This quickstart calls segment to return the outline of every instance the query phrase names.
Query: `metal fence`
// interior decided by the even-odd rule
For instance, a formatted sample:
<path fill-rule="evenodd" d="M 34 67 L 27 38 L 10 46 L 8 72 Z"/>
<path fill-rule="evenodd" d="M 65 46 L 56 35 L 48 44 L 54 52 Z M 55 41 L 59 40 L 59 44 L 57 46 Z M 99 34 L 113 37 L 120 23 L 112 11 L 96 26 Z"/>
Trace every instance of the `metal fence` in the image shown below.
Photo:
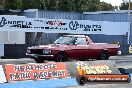
<path fill-rule="evenodd" d="M 105 21 L 120 22 L 128 22 L 128 11 L 126 10 L 122 10 L 124 11 L 116 11 L 118 12 L 112 11 L 108 11 L 104 12 L 106 11 L 102 12 L 84 12 L 83 16 L 83 20 L 88 20 L 101 21 Z M 128 43 L 127 38 L 124 36 L 116 36 L 116 35 L 112 37 L 113 36 L 107 36 L 101 35 L 101 36 L 96 35 L 94 36 L 91 37 L 95 37 L 94 40 L 98 42 L 98 38 L 97 40 L 96 37 L 97 36 L 99 36 L 97 37 L 102 40 L 99 42 L 105 42 L 103 41 L 107 42 L 108 41 L 107 37 L 108 39 L 109 37 L 109 41 L 113 41 L 113 38 L 115 40 L 119 40 L 121 44 L 126 44 L 127 46 Z M 132 25 L 131 23 L 130 36 L 128 36 L 129 38 L 130 44 L 132 44 Z M 125 29 L 123 30 L 127 30 L 129 29 Z M 132 19 L 131 22 L 132 24 Z M 132 18 L 132 15 L 131 16 Z"/>
<path fill-rule="evenodd" d="M 95 35 L 87 35 L 94 41 L 92 42 L 103 43 L 117 43 L 118 41 L 118 43 L 123 45 L 127 44 L 127 37 L 122 35 L 105 35 L 97 34 Z"/>
<path fill-rule="evenodd" d="M 64 19 L 77 20 L 81 20 L 82 18 L 83 13 L 82 15 L 82 13 L 74 12 L 66 12 L 52 11 L 48 11 L 42 10 L 38 12 L 38 17 L 41 18 L 55 19 Z"/>
<path fill-rule="evenodd" d="M 128 20 L 128 14 L 126 13 L 103 13 L 97 14 L 93 13 L 93 14 L 88 13 L 83 15 L 83 20 L 88 20 L 101 21 L 106 21 L 119 22 L 127 22 Z"/>
<path fill-rule="evenodd" d="M 127 43 L 127 37 L 122 35 L 88 35 L 92 40 L 93 42 L 100 43 L 111 43 L 109 44 L 115 43 L 119 43 L 120 45 L 119 51 L 121 51 L 122 55 L 126 55 L 130 52 L 128 52 L 129 46 Z"/>

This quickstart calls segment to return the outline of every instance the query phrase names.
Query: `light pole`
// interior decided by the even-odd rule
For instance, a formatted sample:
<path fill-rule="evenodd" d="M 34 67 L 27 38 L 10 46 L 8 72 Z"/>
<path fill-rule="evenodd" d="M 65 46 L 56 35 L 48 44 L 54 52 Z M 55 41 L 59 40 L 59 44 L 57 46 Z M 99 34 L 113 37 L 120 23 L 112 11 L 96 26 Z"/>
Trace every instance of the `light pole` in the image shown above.
<path fill-rule="evenodd" d="M 131 0 L 129 0 L 128 13 L 128 44 L 130 44 L 130 37 L 131 25 Z"/>

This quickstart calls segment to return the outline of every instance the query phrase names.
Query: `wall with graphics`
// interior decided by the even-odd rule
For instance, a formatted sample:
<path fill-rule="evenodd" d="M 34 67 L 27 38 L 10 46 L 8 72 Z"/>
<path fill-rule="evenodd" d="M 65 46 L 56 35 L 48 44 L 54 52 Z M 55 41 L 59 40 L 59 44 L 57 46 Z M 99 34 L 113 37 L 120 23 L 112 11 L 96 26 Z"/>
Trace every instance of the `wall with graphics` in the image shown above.
<path fill-rule="evenodd" d="M 118 11 L 104 11 L 90 12 L 83 12 L 83 19 L 86 20 L 102 21 L 106 21 L 117 22 L 128 22 L 128 10 L 120 10 Z M 122 42 L 120 41 L 121 44 L 124 44 L 124 39 L 126 42 L 127 40 L 127 39 L 125 35 L 124 35 L 123 39 L 121 35 L 118 36 L 115 36 L 115 39 L 120 40 L 118 39 L 122 38 Z M 132 43 L 132 37 L 131 39 L 132 35 L 132 26 L 130 31 L 129 29 L 130 35 L 129 37 L 128 35 L 130 42 L 131 45 Z M 120 31 L 127 30 L 127 28 L 122 29 L 124 30 L 120 30 Z M 105 38 L 107 36 L 104 36 L 104 40 Z M 112 37 L 114 36 L 110 36 L 108 37 Z M 97 37 L 96 34 L 95 37 Z M 103 37 L 101 36 L 100 36 L 101 38 Z M 126 45 L 127 43 L 128 42 L 125 43 Z M 132 18 L 132 13 L 131 15 Z M 132 10 L 130 11 L 132 12 Z M 132 23 L 132 20 L 131 21 Z"/>
<path fill-rule="evenodd" d="M 128 20 L 128 16 L 127 18 L 128 14 L 127 11 L 106 11 L 90 12 L 85 12 L 81 13 L 75 12 L 67 12 L 51 11 L 44 11 L 42 10 L 37 12 L 39 14 L 37 14 L 34 12 L 25 12 L 22 14 L 28 17 L 35 18 L 37 16 L 39 18 L 57 19 L 63 19 L 78 20 L 85 20 L 100 21 L 105 21 L 120 22 L 127 22 Z M 110 35 L 99 35 L 101 36 L 97 35 L 98 36 L 94 35 L 92 37 L 94 40 L 97 36 L 98 38 L 98 39 L 94 41 L 97 42 L 98 42 L 100 38 L 102 39 L 103 37 L 103 40 L 101 41 L 100 39 L 100 43 L 101 42 L 108 41 L 104 38 L 109 37 L 111 41 L 112 41 L 114 37 L 114 40 L 118 41 L 119 39 L 120 44 L 125 44 L 126 46 L 127 42 L 126 34 L 122 35 L 116 35 L 118 36 Z M 50 43 L 45 39 L 48 37 L 50 37 L 51 41 L 52 39 L 54 40 L 60 36 L 57 34 L 53 34 L 55 36 L 50 35 L 52 34 L 46 33 L 46 35 L 44 32 L 43 34 L 40 41 L 39 40 L 39 44 L 45 44 Z M 123 31 L 128 28 L 124 28 L 123 30 L 119 30 L 119 31 Z M 122 41 L 121 39 L 122 37 Z M 109 43 L 111 43 L 110 41 Z"/>
<path fill-rule="evenodd" d="M 102 31 L 98 34 L 97 31 L 94 35 L 93 33 L 89 34 L 88 34 L 93 41 L 96 42 L 105 42 L 109 43 L 118 42 L 122 45 L 122 50 L 124 50 L 124 53 L 127 54 L 126 51 L 128 47 L 126 47 L 127 43 L 127 38 L 126 34 L 128 26 L 126 29 L 126 27 L 128 18 L 127 17 L 127 12 L 121 11 L 116 11 L 118 12 L 113 11 L 95 12 L 86 12 L 82 13 L 74 12 L 68 12 L 50 11 L 43 11 L 43 10 L 36 12 L 28 10 L 26 11 L 19 15 L 21 15 L 25 16 L 29 18 L 40 18 L 44 20 L 45 19 L 56 19 L 71 20 L 75 20 L 74 23 L 74 24 L 76 23 L 76 25 L 80 24 L 79 20 L 91 20 L 92 22 L 103 21 L 109 21 L 117 23 L 117 24 L 114 24 L 114 26 L 110 26 L 110 24 L 106 25 L 107 26 L 102 26 L 103 29 L 104 27 L 108 30 L 104 31 L 110 35 L 104 35 Z M 0 33 L 0 42 L 4 44 L 23 44 L 27 44 L 27 40 L 26 33 L 24 32 L 16 32 L 12 31 L 8 32 L 3 31 L 1 32 Z M 53 43 L 53 41 L 57 39 L 60 35 L 61 34 L 55 33 L 43 33 L 40 39 L 38 44 L 46 44 Z M 116 26 L 116 28 L 118 28 L 118 21 L 120 24 L 121 22 L 120 27 L 118 30 L 114 30 Z M 111 35 L 111 33 L 112 32 L 115 34 Z M 126 25 L 125 26 L 123 25 L 122 24 L 122 23 Z M 17 20 L 17 18 L 14 19 Z M 109 33 L 108 31 L 109 28 Z M 75 22 L 76 20 L 77 22 Z M 102 22 L 101 24 L 103 24 Z M 78 27 L 77 25 L 76 27 Z M 12 29 L 14 29 L 13 27 Z M 34 34 L 35 36 L 35 33 Z M 26 40 L 26 43 L 25 42 Z M 25 48 L 24 49 L 25 51 Z"/>
<path fill-rule="evenodd" d="M 30 18 L 15 16 L 0 16 L 0 31 L 6 31 L 29 32 L 36 32 L 53 33 L 63 33 L 80 34 L 97 34 L 114 35 L 125 35 L 128 31 L 128 22 L 115 22 L 103 21 L 99 21 L 83 20 L 74 20 L 58 19 L 51 19 L 35 18 Z"/>

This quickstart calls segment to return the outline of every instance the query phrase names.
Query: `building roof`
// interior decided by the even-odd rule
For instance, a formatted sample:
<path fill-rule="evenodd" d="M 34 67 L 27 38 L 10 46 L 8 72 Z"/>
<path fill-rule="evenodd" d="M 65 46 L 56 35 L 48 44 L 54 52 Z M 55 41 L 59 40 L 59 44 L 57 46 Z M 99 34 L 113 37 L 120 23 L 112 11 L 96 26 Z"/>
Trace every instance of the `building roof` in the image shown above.
<path fill-rule="evenodd" d="M 85 35 L 67 35 L 65 36 L 69 36 L 80 37 L 85 37 Z"/>
<path fill-rule="evenodd" d="M 129 11 L 129 10 L 119 10 L 115 11 L 102 11 L 90 12 L 83 12 L 83 14 L 103 14 L 116 13 L 128 13 Z M 132 10 L 130 10 L 131 13 L 132 13 Z"/>

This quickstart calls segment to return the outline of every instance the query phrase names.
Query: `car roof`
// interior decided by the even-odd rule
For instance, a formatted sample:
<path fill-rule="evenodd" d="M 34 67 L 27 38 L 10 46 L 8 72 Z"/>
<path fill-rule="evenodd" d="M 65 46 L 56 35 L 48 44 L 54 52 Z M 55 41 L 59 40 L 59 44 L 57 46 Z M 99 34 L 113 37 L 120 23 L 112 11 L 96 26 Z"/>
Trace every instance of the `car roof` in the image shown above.
<path fill-rule="evenodd" d="M 68 36 L 79 37 L 85 37 L 85 35 L 65 35 Z"/>

